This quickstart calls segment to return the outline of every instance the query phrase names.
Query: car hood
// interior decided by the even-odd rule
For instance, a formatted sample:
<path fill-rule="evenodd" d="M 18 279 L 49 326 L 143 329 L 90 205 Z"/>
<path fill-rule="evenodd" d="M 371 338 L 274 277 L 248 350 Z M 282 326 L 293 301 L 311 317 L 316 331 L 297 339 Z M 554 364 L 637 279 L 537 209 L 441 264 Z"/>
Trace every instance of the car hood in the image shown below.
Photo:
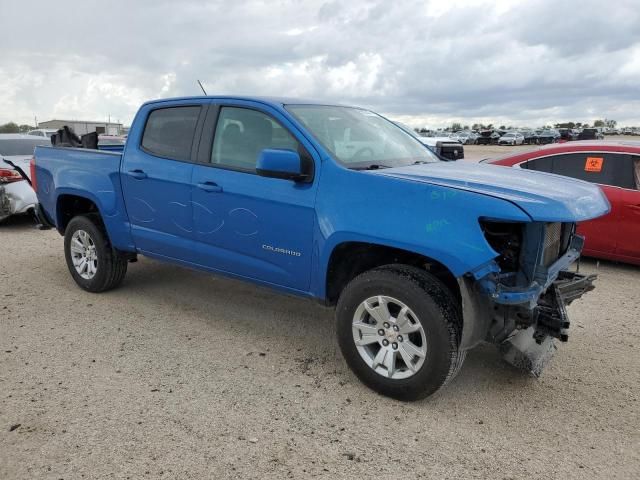
<path fill-rule="evenodd" d="M 441 162 L 377 170 L 372 170 L 371 173 L 389 177 L 470 191 L 506 200 L 518 206 L 535 221 L 560 222 L 577 222 L 599 217 L 609 212 L 610 204 L 600 188 L 591 183 L 551 174 L 507 167 L 458 161 L 459 162 Z M 491 216 L 491 212 L 487 212 L 487 216 Z"/>

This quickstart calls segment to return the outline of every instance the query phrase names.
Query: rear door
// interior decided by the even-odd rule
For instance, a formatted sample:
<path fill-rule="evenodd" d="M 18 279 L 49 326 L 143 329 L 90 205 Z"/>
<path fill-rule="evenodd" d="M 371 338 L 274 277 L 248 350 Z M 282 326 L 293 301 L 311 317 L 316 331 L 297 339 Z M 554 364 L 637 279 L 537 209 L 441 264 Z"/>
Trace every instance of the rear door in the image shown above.
<path fill-rule="evenodd" d="M 188 261 L 192 261 L 191 237 L 193 230 L 191 195 L 191 179 L 193 171 L 193 160 L 196 155 L 194 140 L 204 118 L 205 104 L 196 101 L 191 104 L 169 102 L 149 105 L 139 112 L 136 122 L 144 124 L 144 128 L 136 130 L 129 138 L 121 167 L 122 186 L 133 238 L 137 249 L 143 252 Z"/>
<path fill-rule="evenodd" d="M 194 167 L 193 182 L 193 213 L 194 235 L 199 256 L 196 262 L 207 267 L 302 291 L 308 291 L 310 282 L 315 198 L 317 179 L 304 183 L 259 176 L 256 172 L 256 161 L 261 151 L 266 148 L 286 149 L 297 151 L 313 172 L 314 165 L 319 165 L 319 157 L 309 142 L 278 112 L 264 105 L 240 101 L 211 107 L 203 129 L 200 145 L 199 164 Z"/>

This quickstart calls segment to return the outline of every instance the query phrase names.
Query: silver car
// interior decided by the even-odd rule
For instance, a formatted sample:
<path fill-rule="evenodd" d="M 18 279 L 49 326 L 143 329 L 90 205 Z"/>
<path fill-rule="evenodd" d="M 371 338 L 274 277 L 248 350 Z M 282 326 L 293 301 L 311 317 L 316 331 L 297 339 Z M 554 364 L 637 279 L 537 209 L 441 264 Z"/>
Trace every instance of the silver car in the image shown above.
<path fill-rule="evenodd" d="M 35 207 L 37 200 L 35 193 L 31 186 L 14 166 L 22 170 L 30 179 L 30 168 L 29 164 L 34 152 L 35 147 L 39 145 L 52 145 L 49 137 L 43 137 L 15 134 L 0 134 L 0 222 L 12 215 L 26 213 Z"/>
<path fill-rule="evenodd" d="M 508 132 L 500 137 L 498 141 L 498 145 L 522 145 L 524 142 L 524 135 L 518 132 Z"/>
<path fill-rule="evenodd" d="M 478 136 L 476 133 L 468 130 L 464 130 L 455 133 L 451 138 L 457 139 L 460 143 L 465 144 L 475 144 L 477 140 Z"/>

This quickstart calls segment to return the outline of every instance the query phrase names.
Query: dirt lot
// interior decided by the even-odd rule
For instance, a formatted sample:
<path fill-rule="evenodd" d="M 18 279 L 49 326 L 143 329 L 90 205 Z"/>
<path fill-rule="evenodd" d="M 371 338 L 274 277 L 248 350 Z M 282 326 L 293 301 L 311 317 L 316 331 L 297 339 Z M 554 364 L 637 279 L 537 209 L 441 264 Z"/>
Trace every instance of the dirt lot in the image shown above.
<path fill-rule="evenodd" d="M 27 220 L 16 220 L 0 227 L 0 479 L 153 478 L 362 478 L 366 476 L 422 478 L 637 478 L 640 467 L 640 268 L 600 262 L 598 289 L 568 309 L 572 319 L 571 336 L 540 379 L 527 378 L 502 362 L 494 348 L 485 345 L 471 352 L 457 380 L 432 399 L 408 404 L 381 397 L 362 386 L 343 363 L 334 340 L 333 312 L 308 301 L 281 296 L 267 290 L 144 259 L 131 267 L 121 288 L 98 296 L 78 290 L 67 271 L 62 254 L 62 239 L 55 231 L 36 232 Z M 594 272 L 597 263 L 585 260 L 582 270 Z"/>

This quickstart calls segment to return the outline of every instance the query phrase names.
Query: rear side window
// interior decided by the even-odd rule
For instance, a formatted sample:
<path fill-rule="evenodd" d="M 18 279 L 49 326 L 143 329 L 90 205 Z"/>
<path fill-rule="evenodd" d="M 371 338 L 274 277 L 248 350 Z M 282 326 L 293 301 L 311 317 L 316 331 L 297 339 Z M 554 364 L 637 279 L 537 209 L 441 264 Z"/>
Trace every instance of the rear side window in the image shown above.
<path fill-rule="evenodd" d="M 196 106 L 187 107 L 172 107 L 153 110 L 149 115 L 143 135 L 141 146 L 147 152 L 160 157 L 185 161 L 191 159 L 191 150 L 197 122 L 202 107 Z"/>
<path fill-rule="evenodd" d="M 635 184 L 633 162 L 632 156 L 627 154 L 618 154 L 610 153 L 592 152 L 590 153 L 575 153 L 550 157 L 553 161 L 553 173 L 604 185 L 620 187 L 630 189 L 635 189 Z"/>

